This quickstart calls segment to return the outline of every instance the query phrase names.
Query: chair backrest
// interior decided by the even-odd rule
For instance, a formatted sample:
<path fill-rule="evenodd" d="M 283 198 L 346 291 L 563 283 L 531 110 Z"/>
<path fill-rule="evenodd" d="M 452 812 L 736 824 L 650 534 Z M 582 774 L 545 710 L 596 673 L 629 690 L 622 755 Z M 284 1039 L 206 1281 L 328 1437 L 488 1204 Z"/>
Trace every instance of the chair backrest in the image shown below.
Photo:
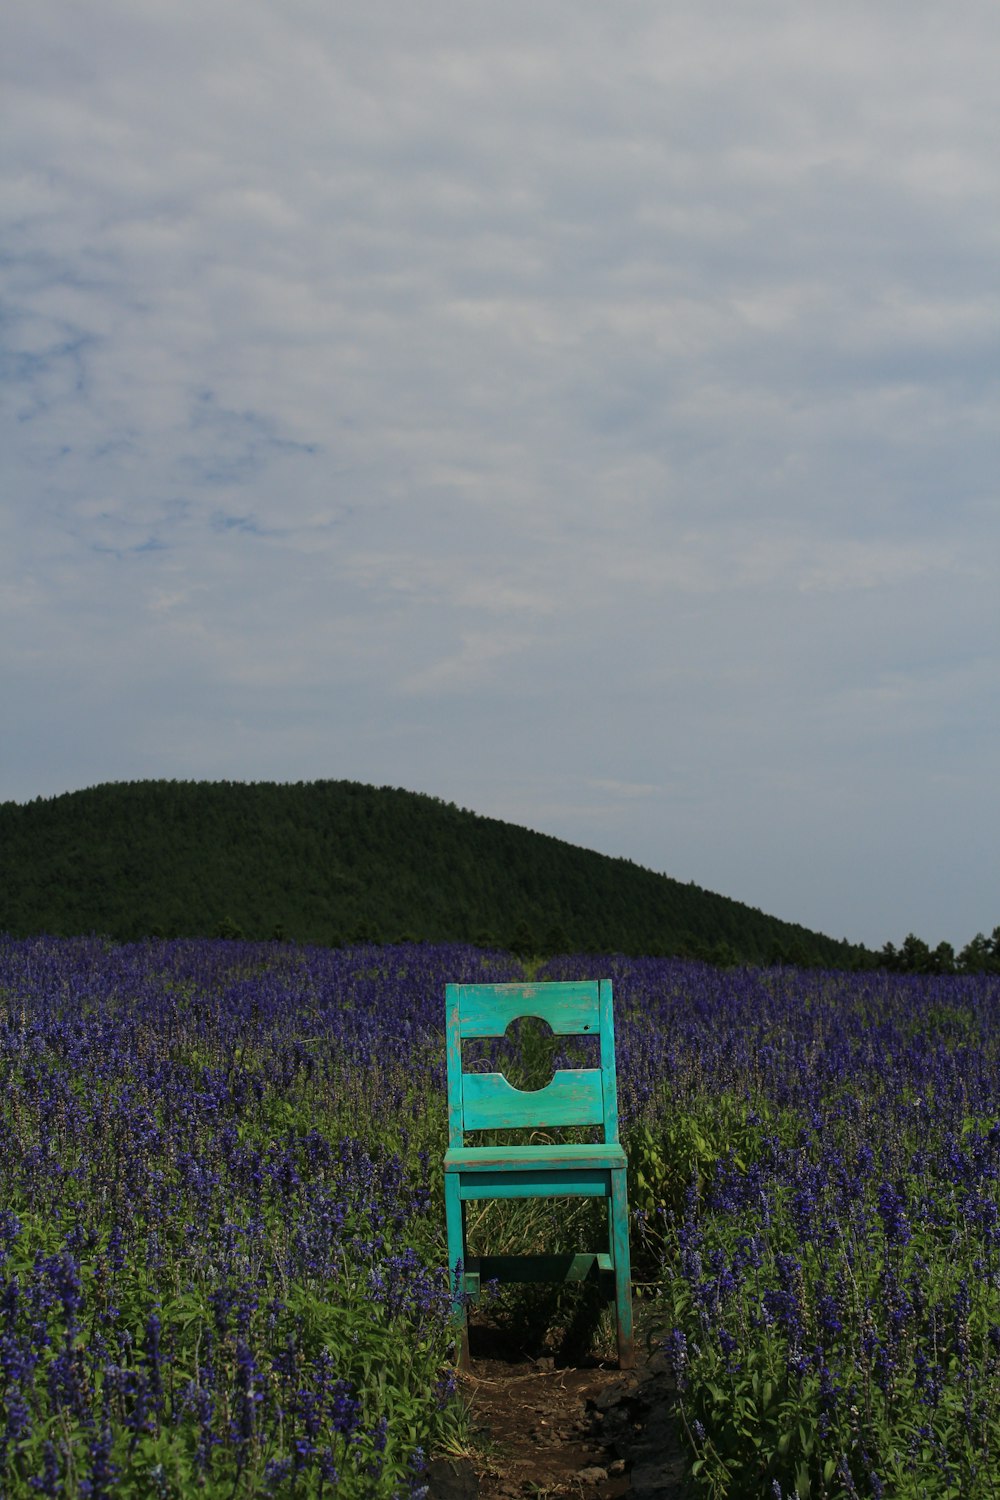
<path fill-rule="evenodd" d="M 605 1142 L 618 1144 L 618 1115 L 611 980 L 526 984 L 450 984 L 446 986 L 449 1135 L 451 1147 L 463 1146 L 465 1131 L 520 1129 L 564 1125 L 603 1126 Z M 514 1020 L 534 1016 L 546 1022 L 556 1036 L 597 1036 L 601 1058 L 598 1067 L 557 1069 L 548 1085 L 535 1091 L 515 1089 L 501 1073 L 463 1072 L 462 1042 L 468 1038 L 501 1038 Z"/>

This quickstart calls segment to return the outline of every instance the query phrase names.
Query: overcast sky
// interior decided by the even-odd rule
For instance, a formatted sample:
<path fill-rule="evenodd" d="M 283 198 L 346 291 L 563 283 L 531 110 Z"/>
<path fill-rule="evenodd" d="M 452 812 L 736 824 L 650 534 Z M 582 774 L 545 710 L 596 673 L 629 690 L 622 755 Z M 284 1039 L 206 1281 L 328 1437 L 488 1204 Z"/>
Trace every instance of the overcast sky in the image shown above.
<path fill-rule="evenodd" d="M 649 866 L 822 931 L 879 946 L 909 933 L 958 945 L 1000 923 L 997 842 L 1000 758 L 1000 9 L 994 0 L 501 0 L 31 0 L 5 16 L 1 183 L 3 320 L 0 543 L 0 799 L 22 801 L 117 779 L 356 780 L 407 787 Z"/>

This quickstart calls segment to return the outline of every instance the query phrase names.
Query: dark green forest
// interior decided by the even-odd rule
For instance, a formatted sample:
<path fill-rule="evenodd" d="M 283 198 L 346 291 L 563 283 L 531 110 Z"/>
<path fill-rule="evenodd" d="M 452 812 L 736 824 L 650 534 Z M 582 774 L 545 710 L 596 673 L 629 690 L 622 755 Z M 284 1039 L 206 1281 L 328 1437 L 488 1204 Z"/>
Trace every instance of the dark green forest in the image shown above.
<path fill-rule="evenodd" d="M 241 936 L 334 945 L 352 941 L 455 940 L 506 948 L 528 955 L 577 950 L 702 957 L 715 962 L 787 962 L 840 967 L 875 961 L 873 954 L 665 875 L 409 791 L 336 780 L 291 784 L 217 782 L 144 781 L 109 784 L 23 804 L 0 803 L 0 930 L 16 935 L 101 933 L 120 940 L 150 936 Z"/>

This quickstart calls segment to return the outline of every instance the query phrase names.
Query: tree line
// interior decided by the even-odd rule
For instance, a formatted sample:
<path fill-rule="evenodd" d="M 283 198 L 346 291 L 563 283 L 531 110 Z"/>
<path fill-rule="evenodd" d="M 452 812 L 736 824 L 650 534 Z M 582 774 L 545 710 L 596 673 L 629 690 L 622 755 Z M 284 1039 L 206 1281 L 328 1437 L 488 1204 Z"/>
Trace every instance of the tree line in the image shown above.
<path fill-rule="evenodd" d="M 932 949 L 927 942 L 912 933 L 908 934 L 898 949 L 888 941 L 878 955 L 879 966 L 895 972 L 927 974 L 980 973 L 1000 973 L 1000 926 L 996 926 L 989 937 L 979 932 L 956 954 L 953 946 L 945 940 Z"/>
<path fill-rule="evenodd" d="M 100 933 L 125 941 L 146 936 L 240 936 L 331 945 L 361 941 L 462 941 L 535 955 L 572 951 L 689 956 L 721 964 L 789 964 L 844 968 L 871 965 L 877 956 L 865 949 L 785 921 L 695 885 L 404 789 L 333 780 L 291 784 L 157 780 L 111 783 L 50 798 L 0 804 L 0 930 L 18 935 Z"/>

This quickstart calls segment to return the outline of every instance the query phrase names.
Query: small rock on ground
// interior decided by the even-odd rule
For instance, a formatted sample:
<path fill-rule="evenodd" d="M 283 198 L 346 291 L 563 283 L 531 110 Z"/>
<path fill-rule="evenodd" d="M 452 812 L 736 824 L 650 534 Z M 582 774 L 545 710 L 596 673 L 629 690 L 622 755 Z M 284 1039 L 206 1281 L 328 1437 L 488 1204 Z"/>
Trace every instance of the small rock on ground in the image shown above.
<path fill-rule="evenodd" d="M 610 1453 L 629 1467 L 629 1494 L 633 1500 L 676 1500 L 685 1493 L 686 1464 L 670 1409 L 674 1388 L 674 1377 L 664 1356 L 658 1352 L 643 1366 L 604 1390 L 593 1404 L 595 1431 Z"/>
<path fill-rule="evenodd" d="M 478 1500 L 480 1487 L 472 1461 L 465 1458 L 439 1458 L 432 1461 L 428 1469 L 428 1500 Z"/>

